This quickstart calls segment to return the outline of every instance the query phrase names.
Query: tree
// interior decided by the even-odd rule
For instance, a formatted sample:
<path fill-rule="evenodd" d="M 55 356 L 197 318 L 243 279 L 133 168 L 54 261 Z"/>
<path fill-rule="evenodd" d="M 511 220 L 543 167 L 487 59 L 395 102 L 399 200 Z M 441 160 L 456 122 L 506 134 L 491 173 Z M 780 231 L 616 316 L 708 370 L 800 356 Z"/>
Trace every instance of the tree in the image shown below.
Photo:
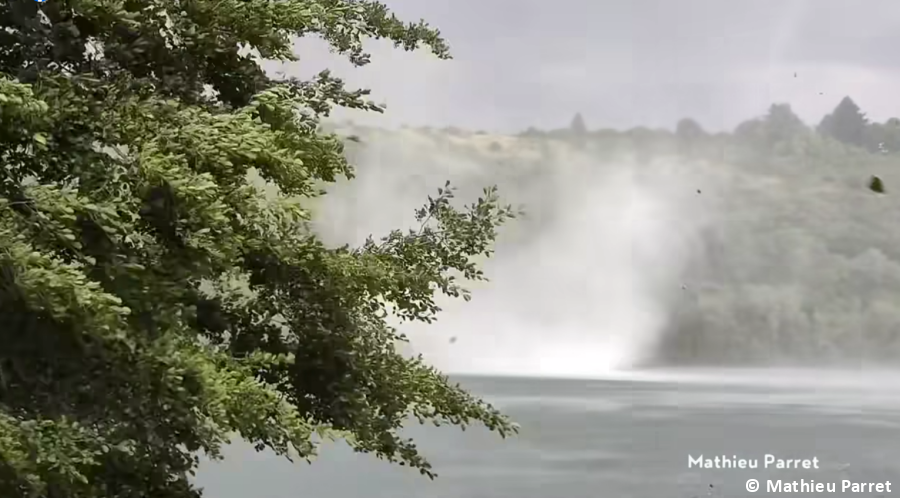
<path fill-rule="evenodd" d="M 865 136 L 866 147 L 873 152 L 878 152 L 884 154 L 900 152 L 900 119 L 896 118 L 891 118 L 883 123 L 872 123 L 868 125 Z"/>
<path fill-rule="evenodd" d="M 676 126 L 676 134 L 679 139 L 688 140 L 694 140 L 704 137 L 705 133 L 701 125 L 694 120 L 689 118 L 686 118 L 679 121 Z"/>
<path fill-rule="evenodd" d="M 342 0 L 195 0 L 191 1 L 13 0 L 0 4 L 0 158 L 0 296 L 0 496 L 189 498 L 201 495 L 189 482 L 200 450 L 215 458 L 232 434 L 291 458 L 312 456 L 314 434 L 346 438 L 356 449 L 433 474 L 429 463 L 397 431 L 409 418 L 462 425 L 479 422 L 505 436 L 516 428 L 509 420 L 418 359 L 402 356 L 394 346 L 403 337 L 384 321 L 390 308 L 401 319 L 431 321 L 437 311 L 435 292 L 468 298 L 456 278 L 484 279 L 471 258 L 490 254 L 496 228 L 513 215 L 490 187 L 474 205 L 457 209 L 449 185 L 417 212 L 420 229 L 394 232 L 358 247 L 327 248 L 309 228 L 306 204 L 323 184 L 353 173 L 337 136 L 319 131 L 319 122 L 336 105 L 381 112 L 363 90 L 351 91 L 326 71 L 311 81 L 271 78 L 260 67 L 260 59 L 295 60 L 290 44 L 295 36 L 319 35 L 358 66 L 370 61 L 360 44 L 365 37 L 386 38 L 407 51 L 426 44 L 439 58 L 449 58 L 445 41 L 427 23 L 403 24 L 378 2 Z M 254 172 L 268 183 L 270 194 L 249 179 Z"/>
<path fill-rule="evenodd" d="M 884 134 L 883 142 L 879 142 L 879 150 L 883 150 L 892 153 L 896 153 L 900 152 L 900 119 L 896 118 L 891 118 L 886 121 L 882 127 Z"/>
<path fill-rule="evenodd" d="M 697 151 L 700 140 L 706 135 L 700 124 L 694 120 L 689 118 L 685 118 L 680 120 L 677 124 L 675 133 L 678 140 L 678 147 L 681 153 L 689 156 L 694 155 Z"/>
<path fill-rule="evenodd" d="M 759 118 L 755 118 L 740 123 L 734 130 L 733 135 L 737 140 L 753 144 L 757 144 L 762 143 L 765 139 L 765 133 L 764 120 Z"/>
<path fill-rule="evenodd" d="M 576 113 L 572 120 L 570 124 L 570 131 L 574 134 L 581 136 L 587 133 L 587 128 L 584 119 L 580 113 Z"/>
<path fill-rule="evenodd" d="M 789 104 L 773 104 L 770 108 L 763 122 L 766 138 L 767 145 L 772 147 L 781 142 L 789 142 L 796 137 L 800 136 L 807 131 L 807 127 L 799 117 L 794 113 Z"/>
<path fill-rule="evenodd" d="M 823 135 L 828 136 L 846 144 L 861 147 L 866 146 L 866 134 L 868 123 L 867 119 L 858 106 L 850 97 L 844 97 L 839 103 L 831 114 L 825 116 L 818 127 L 818 131 Z"/>

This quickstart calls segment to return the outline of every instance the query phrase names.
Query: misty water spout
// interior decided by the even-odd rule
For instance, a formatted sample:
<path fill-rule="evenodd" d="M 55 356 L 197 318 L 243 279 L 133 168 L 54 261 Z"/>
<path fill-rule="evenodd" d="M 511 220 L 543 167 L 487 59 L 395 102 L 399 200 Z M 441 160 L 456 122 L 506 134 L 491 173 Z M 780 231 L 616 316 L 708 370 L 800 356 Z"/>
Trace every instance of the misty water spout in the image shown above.
<path fill-rule="evenodd" d="M 514 256 L 500 253 L 487 267 L 492 283 L 476 291 L 474 302 L 450 306 L 436 325 L 424 327 L 412 335 L 414 346 L 439 368 L 458 373 L 590 377 L 634 367 L 651 353 L 666 323 L 668 310 L 660 297 L 669 291 L 682 291 L 678 273 L 686 257 L 682 221 L 677 216 L 683 211 L 663 194 L 637 180 L 633 169 L 626 164 L 606 168 L 596 175 L 569 178 L 567 194 L 558 198 L 556 208 L 564 214 L 528 247 L 519 248 Z M 438 337 L 458 336 L 460 341 L 451 346 Z M 693 188 L 684 190 L 696 196 Z"/>
<path fill-rule="evenodd" d="M 412 131 L 387 136 L 357 150 L 358 176 L 352 183 L 340 186 L 322 200 L 320 232 L 330 242 L 358 244 L 369 234 L 380 235 L 395 227 L 415 224 L 410 215 L 421 202 L 447 179 L 475 190 L 496 182 L 505 200 L 523 206 L 527 216 L 505 227 L 494 258 L 487 261 L 484 269 L 491 282 L 470 285 L 474 300 L 439 299 L 443 310 L 435 324 L 401 324 L 401 330 L 411 338 L 411 353 L 420 353 L 437 368 L 452 373 L 590 377 L 630 368 L 651 356 L 667 326 L 673 302 L 684 295 L 682 274 L 687 262 L 696 252 L 696 234 L 703 218 L 700 207 L 712 197 L 707 186 L 698 181 L 697 165 L 664 158 L 639 164 L 627 158 L 597 158 L 597 152 L 547 144 L 533 159 L 533 143 L 510 137 L 503 138 L 507 150 L 520 154 L 501 165 L 475 153 L 479 144 L 502 138 L 469 138 L 470 153 L 448 147 L 435 154 L 440 141 Z"/>

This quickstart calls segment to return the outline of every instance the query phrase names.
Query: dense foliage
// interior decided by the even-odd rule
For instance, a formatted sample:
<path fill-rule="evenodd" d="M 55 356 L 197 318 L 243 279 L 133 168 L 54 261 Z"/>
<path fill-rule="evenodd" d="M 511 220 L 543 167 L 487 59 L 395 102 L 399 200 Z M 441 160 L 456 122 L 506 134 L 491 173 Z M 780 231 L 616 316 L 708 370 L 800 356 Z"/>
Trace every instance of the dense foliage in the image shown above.
<path fill-rule="evenodd" d="M 260 68 L 260 60 L 295 60 L 290 47 L 295 36 L 318 35 L 358 65 L 369 62 L 360 41 L 369 37 L 388 39 L 407 51 L 427 44 L 439 58 L 450 57 L 438 32 L 423 23 L 403 24 L 377 2 L 345 0 L 55 0 L 42 4 L 27 0 L 0 3 L 0 344 L 0 495 L 12 497 L 198 497 L 189 480 L 201 451 L 215 457 L 233 434 L 285 456 L 310 457 L 316 437 L 342 435 L 357 449 L 433 473 L 412 442 L 397 434 L 409 417 L 461 425 L 479 421 L 504 435 L 515 428 L 495 410 L 467 393 L 418 359 L 400 355 L 394 345 L 403 338 L 385 322 L 389 311 L 404 319 L 430 321 L 438 310 L 434 294 L 464 295 L 454 278 L 483 279 L 470 257 L 489 254 L 496 227 L 511 216 L 492 189 L 466 209 L 455 209 L 451 189 L 443 190 L 416 214 L 422 227 L 410 232 L 396 231 L 358 247 L 327 248 L 309 229 L 305 200 L 319 195 L 319 186 L 352 173 L 339 138 L 320 131 L 319 121 L 335 105 L 379 111 L 363 91 L 350 91 L 326 71 L 311 81 L 273 79 Z"/>

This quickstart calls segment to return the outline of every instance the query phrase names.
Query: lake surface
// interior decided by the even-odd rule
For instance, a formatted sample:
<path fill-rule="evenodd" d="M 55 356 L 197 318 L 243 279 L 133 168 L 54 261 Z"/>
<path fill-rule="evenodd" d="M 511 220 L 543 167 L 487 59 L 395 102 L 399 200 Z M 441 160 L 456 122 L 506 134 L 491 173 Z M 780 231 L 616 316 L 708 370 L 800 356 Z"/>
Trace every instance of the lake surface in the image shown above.
<path fill-rule="evenodd" d="M 780 496 L 795 493 L 767 491 L 768 481 L 790 487 L 796 480 L 799 492 L 817 484 L 836 484 L 836 492 L 808 493 L 836 496 L 888 496 L 900 493 L 900 377 L 871 374 L 777 371 L 684 371 L 601 380 L 585 380 L 467 377 L 458 379 L 469 389 L 486 397 L 521 424 L 521 434 L 505 441 L 482 430 L 461 431 L 454 428 L 412 427 L 411 432 L 440 475 L 434 482 L 406 468 L 391 466 L 369 456 L 353 454 L 341 443 L 323 446 L 319 460 L 311 465 L 289 463 L 271 455 L 240 446 L 231 447 L 226 462 L 205 466 L 197 477 L 209 498 L 286 498 L 290 497 L 379 498 L 615 498 Z M 757 460 L 757 469 L 691 468 L 689 459 L 702 457 Z M 818 468 L 764 469 L 766 453 L 780 459 L 816 459 Z M 845 481 L 856 483 L 891 483 L 890 492 L 873 488 L 860 492 L 841 492 Z M 758 479 L 762 488 L 753 494 L 745 489 L 748 479 Z"/>

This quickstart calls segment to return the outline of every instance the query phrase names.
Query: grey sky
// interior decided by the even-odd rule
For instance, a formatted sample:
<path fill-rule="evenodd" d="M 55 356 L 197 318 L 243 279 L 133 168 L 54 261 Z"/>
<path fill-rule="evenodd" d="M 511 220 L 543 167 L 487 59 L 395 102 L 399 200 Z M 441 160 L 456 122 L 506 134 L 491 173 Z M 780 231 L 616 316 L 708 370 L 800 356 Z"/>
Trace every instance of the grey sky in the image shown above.
<path fill-rule="evenodd" d="M 549 127 L 566 126 L 575 112 L 582 112 L 590 127 L 673 126 L 678 119 L 689 115 L 711 130 L 731 128 L 744 119 L 764 113 L 771 102 L 788 102 L 807 122 L 816 122 L 845 95 L 851 95 L 874 120 L 900 114 L 900 2 L 893 0 L 582 0 L 390 0 L 385 2 L 401 17 L 412 21 L 422 17 L 440 29 L 450 43 L 455 60 L 438 62 L 426 52 L 402 53 L 382 44 L 373 44 L 373 64 L 355 70 L 315 42 L 304 41 L 297 45 L 304 60 L 286 71 L 303 75 L 330 66 L 353 85 L 372 87 L 375 98 L 388 104 L 388 114 L 375 120 L 387 125 L 452 125 L 475 129 L 514 131 L 532 126 Z"/>

